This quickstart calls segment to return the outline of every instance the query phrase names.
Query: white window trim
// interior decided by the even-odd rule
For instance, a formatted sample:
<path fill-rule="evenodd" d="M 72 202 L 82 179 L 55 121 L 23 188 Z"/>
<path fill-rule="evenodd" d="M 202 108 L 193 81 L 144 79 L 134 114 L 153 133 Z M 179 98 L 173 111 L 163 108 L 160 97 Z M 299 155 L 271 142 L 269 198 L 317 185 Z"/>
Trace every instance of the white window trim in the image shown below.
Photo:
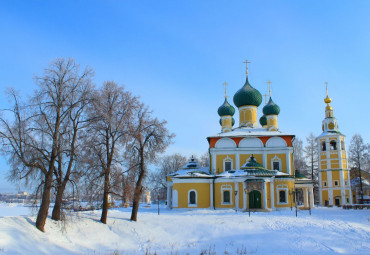
<path fill-rule="evenodd" d="M 232 185 L 222 185 L 221 188 L 221 205 L 233 205 L 233 200 Z M 225 191 L 229 191 L 230 193 L 230 201 L 229 203 L 225 203 L 224 200 L 224 196 L 223 198 L 224 192 Z"/>
<path fill-rule="evenodd" d="M 327 187 L 327 181 L 323 181 L 323 187 Z"/>
<path fill-rule="evenodd" d="M 277 185 L 276 189 L 277 195 L 277 204 L 280 205 L 284 205 L 288 204 L 289 200 L 288 186 L 286 185 L 285 185 L 279 184 L 281 185 Z M 280 191 L 285 191 L 285 198 L 286 202 L 282 203 L 280 201 Z"/>
<path fill-rule="evenodd" d="M 192 189 L 188 191 L 188 207 L 197 207 L 198 195 L 196 190 L 194 189 Z M 194 191 L 195 193 L 195 204 L 190 204 L 190 192 L 191 192 Z"/>
<path fill-rule="evenodd" d="M 333 180 L 333 187 L 339 187 L 340 185 L 340 184 L 339 180 Z M 335 185 L 335 182 L 338 182 L 338 185 Z"/>
<path fill-rule="evenodd" d="M 233 165 L 233 159 L 228 156 L 227 157 L 223 159 L 223 171 L 225 172 L 226 171 L 226 167 L 225 163 L 227 162 L 231 162 L 231 169 L 229 170 L 234 170 Z"/>
<path fill-rule="evenodd" d="M 275 157 L 271 159 L 271 170 L 275 170 L 273 168 L 273 162 L 279 162 L 279 170 L 277 170 L 281 172 L 282 171 L 282 167 L 281 160 L 276 154 Z"/>

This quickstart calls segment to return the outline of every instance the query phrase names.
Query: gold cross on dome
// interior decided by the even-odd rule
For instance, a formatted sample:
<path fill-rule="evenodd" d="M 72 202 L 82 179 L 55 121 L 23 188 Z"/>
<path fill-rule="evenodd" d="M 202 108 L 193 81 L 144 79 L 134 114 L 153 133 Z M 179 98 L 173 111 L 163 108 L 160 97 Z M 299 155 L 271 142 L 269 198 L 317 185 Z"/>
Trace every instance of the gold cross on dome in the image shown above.
<path fill-rule="evenodd" d="M 269 79 L 266 83 L 268 84 L 269 88 L 269 95 L 271 98 L 271 83 L 272 83 Z"/>
<path fill-rule="evenodd" d="M 326 93 L 328 97 L 328 87 L 327 89 L 328 82 L 325 82 L 326 88 Z"/>
<path fill-rule="evenodd" d="M 222 84 L 225 86 L 225 98 L 227 98 L 227 91 L 226 86 L 229 85 L 226 81 Z"/>
<path fill-rule="evenodd" d="M 246 64 L 246 73 L 248 76 L 248 63 L 252 63 L 250 62 L 246 59 L 244 62 L 241 62 Z"/>

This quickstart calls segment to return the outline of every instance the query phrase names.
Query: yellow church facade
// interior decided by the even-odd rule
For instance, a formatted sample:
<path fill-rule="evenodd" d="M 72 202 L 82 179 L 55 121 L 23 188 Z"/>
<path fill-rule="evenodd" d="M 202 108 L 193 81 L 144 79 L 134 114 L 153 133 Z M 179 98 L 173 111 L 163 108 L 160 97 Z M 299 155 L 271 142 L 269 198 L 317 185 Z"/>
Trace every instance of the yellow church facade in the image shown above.
<path fill-rule="evenodd" d="M 332 99 L 327 95 L 324 101 L 327 104 L 325 110 L 325 118 L 322 123 L 322 134 L 317 139 L 317 143 L 319 147 L 319 184 L 320 204 L 326 206 L 339 206 L 352 204 L 351 184 L 350 179 L 350 173 L 348 168 L 347 153 L 345 144 L 345 137 L 339 130 L 337 119 L 334 116 L 333 109 L 330 104 Z"/>
<path fill-rule="evenodd" d="M 233 101 L 239 111 L 239 126 L 234 128 L 235 121 L 233 117 L 236 109 L 227 101 L 226 90 L 224 103 L 219 107 L 218 112 L 220 118 L 221 132 L 217 134 L 207 137 L 209 148 L 209 167 L 202 167 L 192 159 L 184 168 L 175 172 L 167 177 L 167 198 L 169 207 L 174 209 L 187 208 L 233 209 L 243 211 L 251 209 L 256 210 L 270 211 L 297 206 L 303 209 L 313 207 L 314 202 L 312 181 L 295 175 L 293 160 L 294 154 L 293 145 L 294 135 L 281 132 L 278 127 L 278 116 L 281 108 L 273 102 L 270 92 L 270 101 L 263 106 L 263 116 L 258 120 L 257 116 L 258 108 L 262 102 L 262 96 L 259 91 L 251 86 L 248 79 L 248 68 L 245 85 L 234 94 Z"/>

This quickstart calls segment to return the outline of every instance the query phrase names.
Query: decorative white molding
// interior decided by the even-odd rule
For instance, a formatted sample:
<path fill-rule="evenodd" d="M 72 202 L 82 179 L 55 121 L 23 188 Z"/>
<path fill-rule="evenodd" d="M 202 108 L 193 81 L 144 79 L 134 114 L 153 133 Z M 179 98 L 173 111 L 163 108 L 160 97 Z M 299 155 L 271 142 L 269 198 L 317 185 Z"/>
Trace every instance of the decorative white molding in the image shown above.
<path fill-rule="evenodd" d="M 215 145 L 215 148 L 236 148 L 236 144 L 232 139 L 228 138 L 222 138 L 218 140 Z"/>
<path fill-rule="evenodd" d="M 262 148 L 264 147 L 263 144 L 261 140 L 257 138 L 243 138 L 239 143 L 239 148 Z"/>
<path fill-rule="evenodd" d="M 287 145 L 284 139 L 280 137 L 271 137 L 266 143 L 266 147 L 287 147 Z"/>

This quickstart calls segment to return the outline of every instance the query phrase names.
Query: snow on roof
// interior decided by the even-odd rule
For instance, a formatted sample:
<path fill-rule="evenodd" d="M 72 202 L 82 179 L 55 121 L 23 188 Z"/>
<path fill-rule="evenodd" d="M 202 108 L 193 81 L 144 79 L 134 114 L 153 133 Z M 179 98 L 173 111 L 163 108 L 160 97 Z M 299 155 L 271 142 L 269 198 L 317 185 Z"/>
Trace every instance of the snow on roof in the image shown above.
<path fill-rule="evenodd" d="M 355 177 L 357 178 L 353 178 L 351 181 L 351 185 L 353 186 L 356 186 L 360 184 L 360 179 L 359 177 Z M 362 177 L 361 180 L 362 178 L 362 184 L 365 185 L 370 186 L 370 184 L 368 180 Z"/>
<path fill-rule="evenodd" d="M 208 137 L 235 137 L 242 136 L 240 137 L 251 136 L 282 136 L 286 135 L 293 136 L 293 134 L 284 133 L 280 131 L 268 131 L 267 129 L 263 128 L 255 128 L 243 127 L 239 127 L 227 132 L 222 132 L 215 135 Z"/>
<path fill-rule="evenodd" d="M 338 131 L 325 131 L 321 133 L 317 138 L 319 138 L 325 136 L 337 136 L 339 134 L 343 136 L 346 136 L 344 135 Z"/>
<path fill-rule="evenodd" d="M 175 172 L 169 175 L 169 176 L 178 177 L 210 177 L 209 171 L 209 167 L 201 167 L 197 168 L 187 169 L 182 169 Z"/>

